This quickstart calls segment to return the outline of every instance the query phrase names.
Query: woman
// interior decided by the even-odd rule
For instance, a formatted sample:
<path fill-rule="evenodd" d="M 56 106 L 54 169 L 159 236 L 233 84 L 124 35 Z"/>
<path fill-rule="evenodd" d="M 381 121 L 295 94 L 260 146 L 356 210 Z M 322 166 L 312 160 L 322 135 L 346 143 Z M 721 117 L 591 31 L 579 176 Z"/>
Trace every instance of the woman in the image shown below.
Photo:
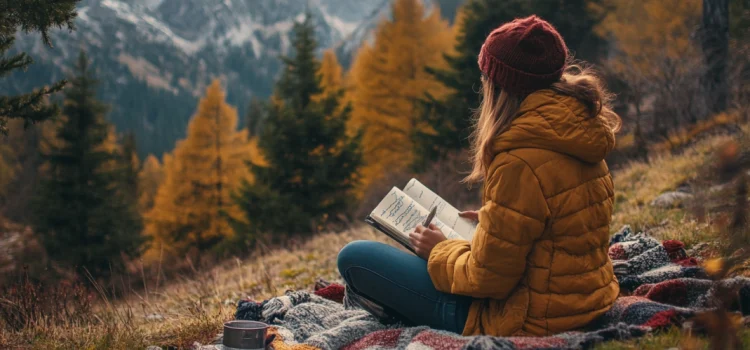
<path fill-rule="evenodd" d="M 610 221 L 613 207 L 613 183 L 604 159 L 615 143 L 614 133 L 619 127 L 620 120 L 609 107 L 610 96 L 597 77 L 587 70 L 568 64 L 567 47 L 558 32 L 547 22 L 534 15 L 505 24 L 491 32 L 480 51 L 478 61 L 483 77 L 482 99 L 473 136 L 473 169 L 465 180 L 471 183 L 484 181 L 483 206 L 478 212 L 463 212 L 462 216 L 478 220 L 478 227 L 472 242 L 446 239 L 432 224 L 429 228 L 418 227 L 411 235 L 418 257 L 380 243 L 363 241 L 350 243 L 339 254 L 338 267 L 349 288 L 349 298 L 370 305 L 381 305 L 386 313 L 411 323 L 471 335 L 483 334 L 497 336 L 523 335 L 544 336 L 582 327 L 607 311 L 619 293 L 619 286 L 607 254 Z"/>

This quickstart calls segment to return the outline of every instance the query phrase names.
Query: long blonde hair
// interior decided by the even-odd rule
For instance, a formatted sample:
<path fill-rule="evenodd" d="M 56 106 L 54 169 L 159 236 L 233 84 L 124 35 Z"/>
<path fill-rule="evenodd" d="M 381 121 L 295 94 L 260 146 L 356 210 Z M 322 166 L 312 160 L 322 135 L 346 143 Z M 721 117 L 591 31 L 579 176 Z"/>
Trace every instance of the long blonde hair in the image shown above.
<path fill-rule="evenodd" d="M 483 75 L 482 80 L 482 100 L 479 107 L 474 111 L 474 130 L 471 136 L 471 157 L 472 169 L 469 175 L 462 180 L 467 183 L 477 183 L 482 181 L 493 158 L 492 141 L 509 128 L 517 114 L 521 103 L 526 96 L 513 95 L 499 88 Z M 571 62 L 564 71 L 560 80 L 548 88 L 560 94 L 571 96 L 581 101 L 589 110 L 589 118 L 602 118 L 613 133 L 621 128 L 621 118 L 610 108 L 614 96 L 607 90 L 602 81 L 591 68 L 579 63 L 575 65 Z"/>

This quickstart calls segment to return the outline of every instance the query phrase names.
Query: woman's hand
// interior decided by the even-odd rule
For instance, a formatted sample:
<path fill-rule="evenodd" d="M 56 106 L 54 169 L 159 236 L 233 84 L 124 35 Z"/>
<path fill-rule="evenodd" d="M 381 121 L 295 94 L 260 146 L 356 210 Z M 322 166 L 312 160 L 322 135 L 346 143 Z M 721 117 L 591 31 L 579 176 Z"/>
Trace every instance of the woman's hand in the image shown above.
<path fill-rule="evenodd" d="M 415 249 L 417 255 L 428 261 L 429 259 L 430 253 L 437 244 L 447 239 L 440 229 L 438 229 L 432 222 L 427 229 L 421 225 L 418 225 L 410 235 L 410 240 Z"/>
<path fill-rule="evenodd" d="M 477 221 L 479 220 L 479 212 L 475 210 L 476 211 L 467 211 L 459 212 L 459 216 L 470 220 Z"/>

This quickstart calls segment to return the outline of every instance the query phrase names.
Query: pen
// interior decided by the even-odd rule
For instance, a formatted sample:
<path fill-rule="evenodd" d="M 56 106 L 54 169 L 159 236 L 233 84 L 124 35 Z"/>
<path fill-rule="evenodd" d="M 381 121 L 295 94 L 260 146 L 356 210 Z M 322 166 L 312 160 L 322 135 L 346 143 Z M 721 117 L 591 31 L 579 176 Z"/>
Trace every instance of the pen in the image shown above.
<path fill-rule="evenodd" d="M 432 221 L 436 214 L 437 206 L 433 206 L 431 210 L 426 219 L 424 222 L 423 227 L 429 227 L 430 222 Z"/>

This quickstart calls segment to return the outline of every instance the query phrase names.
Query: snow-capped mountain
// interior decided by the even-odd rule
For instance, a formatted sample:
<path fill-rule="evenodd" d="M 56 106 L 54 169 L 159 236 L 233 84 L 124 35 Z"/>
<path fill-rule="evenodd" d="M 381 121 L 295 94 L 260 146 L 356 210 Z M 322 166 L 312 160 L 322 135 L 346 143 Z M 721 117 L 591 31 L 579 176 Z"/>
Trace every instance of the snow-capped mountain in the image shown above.
<path fill-rule="evenodd" d="M 222 79 L 230 103 L 238 107 L 240 116 L 252 96 L 266 97 L 270 94 L 281 63 L 277 57 L 289 53 L 293 25 L 304 18 L 304 13 L 309 10 L 314 20 L 318 42 L 321 48 L 335 47 L 342 62 L 347 62 L 383 16 L 389 16 L 391 0 L 83 0 L 78 8 L 75 32 L 59 31 L 53 37 L 54 49 L 46 48 L 36 35 L 19 35 L 15 49 L 29 53 L 36 61 L 28 71 L 0 80 L 0 90 L 25 91 L 65 77 L 81 49 L 86 51 L 100 79 L 100 98 L 113 105 L 109 117 L 120 131 L 134 130 L 142 154 L 169 151 L 184 134 L 187 121 L 196 108 L 197 100 L 214 77 Z"/>

